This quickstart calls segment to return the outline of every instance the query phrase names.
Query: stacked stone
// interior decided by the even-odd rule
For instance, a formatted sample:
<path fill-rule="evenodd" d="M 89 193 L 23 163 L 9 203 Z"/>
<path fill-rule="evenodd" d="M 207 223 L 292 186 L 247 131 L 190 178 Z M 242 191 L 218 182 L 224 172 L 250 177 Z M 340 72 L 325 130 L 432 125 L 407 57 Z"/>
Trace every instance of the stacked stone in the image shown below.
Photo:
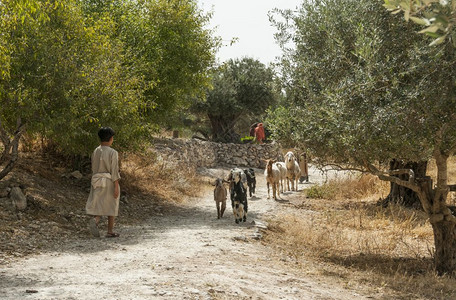
<path fill-rule="evenodd" d="M 156 140 L 155 145 L 155 150 L 161 159 L 176 164 L 187 164 L 199 167 L 234 166 L 260 168 L 264 168 L 266 159 L 278 159 L 282 153 L 279 145 L 275 143 L 258 145 L 259 144 L 250 144 L 216 143 L 194 139 L 187 140 L 183 139 L 173 139 L 171 140 Z"/>

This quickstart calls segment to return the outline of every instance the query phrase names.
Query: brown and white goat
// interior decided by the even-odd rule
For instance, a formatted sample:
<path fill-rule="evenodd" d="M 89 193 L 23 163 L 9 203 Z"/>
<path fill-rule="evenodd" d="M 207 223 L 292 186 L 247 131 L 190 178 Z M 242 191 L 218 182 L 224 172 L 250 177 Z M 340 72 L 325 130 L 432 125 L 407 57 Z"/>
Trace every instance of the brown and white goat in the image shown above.
<path fill-rule="evenodd" d="M 280 172 L 274 160 L 270 159 L 268 159 L 266 164 L 266 168 L 264 173 L 266 180 L 267 184 L 268 194 L 267 198 L 269 199 L 270 197 L 270 186 L 272 186 L 272 189 L 273 199 L 277 201 L 277 197 L 280 197 L 279 180 L 280 182 Z"/>
<path fill-rule="evenodd" d="M 217 211 L 217 218 L 219 219 L 223 217 L 224 212 L 226 208 L 227 191 L 223 183 L 223 180 L 219 178 L 218 177 L 215 181 L 214 186 L 215 184 L 214 193 L 214 200 L 216 205 Z"/>

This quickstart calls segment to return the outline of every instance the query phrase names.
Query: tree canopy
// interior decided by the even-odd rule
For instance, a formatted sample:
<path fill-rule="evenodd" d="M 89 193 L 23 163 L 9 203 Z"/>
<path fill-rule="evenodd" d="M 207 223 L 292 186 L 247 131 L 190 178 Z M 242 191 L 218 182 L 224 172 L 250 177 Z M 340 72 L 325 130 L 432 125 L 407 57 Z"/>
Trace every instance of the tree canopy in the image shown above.
<path fill-rule="evenodd" d="M 296 48 L 285 56 L 282 71 L 286 76 L 286 88 L 289 101 L 287 109 L 277 110 L 271 116 L 276 138 L 291 138 L 294 142 L 304 144 L 326 161 L 350 164 L 357 167 L 365 166 L 366 162 L 387 161 L 393 158 L 416 161 L 430 158 L 435 148 L 437 131 L 443 133 L 442 150 L 451 151 L 455 140 L 453 113 L 454 102 L 452 81 L 454 77 L 452 49 L 438 50 L 427 47 L 428 42 L 424 36 L 416 34 L 416 27 L 411 23 L 401 22 L 382 8 L 380 1 L 360 1 L 327 0 L 306 2 L 290 21 L 294 24 L 282 36 L 288 35 L 291 29 Z"/>
<path fill-rule="evenodd" d="M 100 126 L 111 126 L 117 130 L 119 147 L 133 146 L 157 127 L 169 121 L 168 116 L 189 105 L 188 99 L 202 97 L 209 82 L 208 71 L 212 66 L 218 40 L 204 27 L 209 18 L 198 9 L 195 1 L 92 1 L 88 0 L 50 1 L 31 0 L 27 1 L 8 0 L 0 3 L 0 24 L 2 31 L 0 38 L 0 124 L 4 140 L 11 139 L 19 124 L 26 124 L 27 131 L 31 134 L 37 133 L 51 140 L 64 152 L 71 154 L 86 154 L 97 143 L 96 132 Z"/>

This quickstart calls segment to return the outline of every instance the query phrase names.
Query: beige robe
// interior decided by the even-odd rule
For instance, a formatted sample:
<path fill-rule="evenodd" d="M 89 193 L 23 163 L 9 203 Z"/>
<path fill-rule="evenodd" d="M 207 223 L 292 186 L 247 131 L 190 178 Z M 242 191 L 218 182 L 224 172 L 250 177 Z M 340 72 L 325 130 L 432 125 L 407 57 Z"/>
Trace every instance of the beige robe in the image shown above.
<path fill-rule="evenodd" d="M 105 216 L 118 216 L 119 200 L 120 197 L 114 198 L 114 182 L 120 179 L 120 176 L 118 160 L 118 152 L 110 147 L 108 146 L 99 146 L 94 151 L 92 155 L 92 177 L 90 193 L 86 205 L 86 211 L 88 215 Z"/>

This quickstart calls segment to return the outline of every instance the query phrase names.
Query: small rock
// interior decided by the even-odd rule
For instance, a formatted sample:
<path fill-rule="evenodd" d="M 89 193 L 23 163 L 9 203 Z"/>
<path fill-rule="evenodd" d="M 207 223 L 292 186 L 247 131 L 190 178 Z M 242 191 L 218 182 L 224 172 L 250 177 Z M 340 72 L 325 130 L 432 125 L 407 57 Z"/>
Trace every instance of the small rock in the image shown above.
<path fill-rule="evenodd" d="M 237 237 L 233 237 L 233 240 L 237 241 L 241 241 L 248 242 L 248 239 L 244 236 L 235 236 Z"/>
<path fill-rule="evenodd" d="M 252 236 L 253 239 L 257 240 L 261 240 L 263 236 L 262 235 L 261 233 L 257 232 L 255 232 Z"/>
<path fill-rule="evenodd" d="M 78 180 L 83 178 L 83 176 L 80 171 L 75 171 L 71 173 L 70 172 L 71 177 L 76 178 L 74 179 L 78 179 Z"/>
<path fill-rule="evenodd" d="M 20 210 L 25 210 L 27 206 L 27 201 L 26 197 L 23 193 L 21 189 L 18 187 L 14 187 L 11 189 L 10 196 L 11 200 L 16 209 L 22 211 Z"/>
<path fill-rule="evenodd" d="M 124 194 L 120 196 L 120 202 L 127 205 L 129 204 L 127 197 L 127 196 L 128 195 Z"/>

